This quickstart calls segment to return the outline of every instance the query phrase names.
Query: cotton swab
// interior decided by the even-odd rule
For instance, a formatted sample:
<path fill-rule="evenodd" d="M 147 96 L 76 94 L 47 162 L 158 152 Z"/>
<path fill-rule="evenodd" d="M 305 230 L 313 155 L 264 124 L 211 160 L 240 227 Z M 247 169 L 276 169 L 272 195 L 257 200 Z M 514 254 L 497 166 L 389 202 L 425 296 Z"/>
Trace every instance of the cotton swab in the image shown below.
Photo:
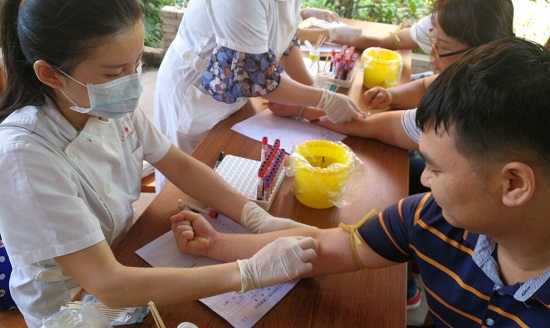
<path fill-rule="evenodd" d="M 155 302 L 150 301 L 148 304 L 154 319 L 157 326 L 157 328 L 166 328 L 165 324 L 164 324 L 162 319 L 154 303 Z"/>

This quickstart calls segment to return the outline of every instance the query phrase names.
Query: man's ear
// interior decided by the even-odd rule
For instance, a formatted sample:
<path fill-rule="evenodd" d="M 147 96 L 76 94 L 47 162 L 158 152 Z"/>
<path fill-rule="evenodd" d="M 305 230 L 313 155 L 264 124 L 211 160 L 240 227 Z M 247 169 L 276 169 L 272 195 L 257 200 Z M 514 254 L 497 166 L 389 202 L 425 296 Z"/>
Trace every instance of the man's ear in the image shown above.
<path fill-rule="evenodd" d="M 510 162 L 503 167 L 501 172 L 502 174 L 502 200 L 504 205 L 511 206 L 519 206 L 523 205 L 529 201 L 534 193 L 535 189 L 535 175 L 530 166 L 520 162 Z"/>
<path fill-rule="evenodd" d="M 34 63 L 33 67 L 36 75 L 39 80 L 43 83 L 49 86 L 54 89 L 61 89 L 65 84 L 65 77 L 44 60 L 39 60 Z"/>

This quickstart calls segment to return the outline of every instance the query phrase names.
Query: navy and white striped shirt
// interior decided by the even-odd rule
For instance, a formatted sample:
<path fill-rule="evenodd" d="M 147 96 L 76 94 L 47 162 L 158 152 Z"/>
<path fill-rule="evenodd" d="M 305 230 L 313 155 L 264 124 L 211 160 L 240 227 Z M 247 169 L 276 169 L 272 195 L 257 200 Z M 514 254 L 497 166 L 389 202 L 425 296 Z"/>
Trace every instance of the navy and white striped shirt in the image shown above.
<path fill-rule="evenodd" d="M 436 326 L 469 327 L 473 326 L 516 327 L 544 327 L 550 325 L 550 269 L 544 275 L 506 287 L 500 279 L 498 265 L 493 255 L 495 244 L 488 236 L 475 234 L 452 226 L 444 218 L 441 210 L 430 193 L 411 196 L 400 201 L 365 222 L 358 230 L 361 236 L 372 249 L 385 258 L 398 263 L 414 259 L 418 264 L 425 287 L 427 300 Z"/>

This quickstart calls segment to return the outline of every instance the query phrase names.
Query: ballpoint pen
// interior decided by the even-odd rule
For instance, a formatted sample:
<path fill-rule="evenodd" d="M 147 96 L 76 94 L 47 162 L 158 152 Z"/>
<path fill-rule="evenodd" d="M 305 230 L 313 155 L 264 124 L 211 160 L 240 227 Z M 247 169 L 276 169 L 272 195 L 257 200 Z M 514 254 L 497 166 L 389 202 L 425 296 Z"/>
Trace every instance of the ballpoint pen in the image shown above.
<path fill-rule="evenodd" d="M 219 165 L 222 161 L 224 157 L 224 153 L 225 152 L 221 151 L 215 164 L 213 168 L 215 171 Z"/>
<path fill-rule="evenodd" d="M 310 120 L 309 119 L 309 123 L 313 123 L 324 122 L 329 120 L 328 116 L 323 116 L 318 118 Z"/>
<path fill-rule="evenodd" d="M 210 210 L 193 205 L 184 203 L 181 199 L 178 199 L 178 206 L 180 210 L 184 210 L 188 209 L 194 212 L 206 215 L 212 218 L 216 218 L 218 216 L 218 212 L 214 210 L 210 209 Z"/>
<path fill-rule="evenodd" d="M 186 204 L 186 205 L 191 211 L 206 215 L 212 218 L 216 218 L 218 216 L 218 212 L 211 209 L 210 210 L 208 209 L 203 208 L 190 204 Z"/>

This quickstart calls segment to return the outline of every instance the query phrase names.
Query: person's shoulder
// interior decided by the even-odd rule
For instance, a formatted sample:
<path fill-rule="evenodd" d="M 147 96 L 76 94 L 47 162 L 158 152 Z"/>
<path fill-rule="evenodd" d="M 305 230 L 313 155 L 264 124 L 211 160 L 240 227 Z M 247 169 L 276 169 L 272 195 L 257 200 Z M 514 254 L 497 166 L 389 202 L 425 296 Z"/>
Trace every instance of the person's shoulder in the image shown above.
<path fill-rule="evenodd" d="M 7 117 L 0 125 L 0 134 L 4 135 L 8 137 L 13 137 L 17 135 L 24 134 L 28 134 L 29 131 L 33 131 L 38 123 L 41 116 L 41 112 L 39 108 L 35 106 L 26 106 L 16 110 Z M 2 140 L 6 140 L 3 137 Z"/>
<path fill-rule="evenodd" d="M 401 201 L 401 205 L 402 211 L 406 211 L 414 213 L 416 212 L 423 213 L 435 213 L 441 210 L 430 192 L 425 193 L 421 193 L 412 195 L 405 198 Z"/>
<path fill-rule="evenodd" d="M 47 104 L 43 106 L 37 106 L 29 105 L 16 110 L 5 119 L 0 125 L 0 150 L 4 153 L 22 150 L 26 153 L 37 151 L 44 148 L 50 148 L 51 146 L 46 140 L 40 131 L 47 130 L 56 124 L 53 118 L 49 117 L 45 112 Z"/>

